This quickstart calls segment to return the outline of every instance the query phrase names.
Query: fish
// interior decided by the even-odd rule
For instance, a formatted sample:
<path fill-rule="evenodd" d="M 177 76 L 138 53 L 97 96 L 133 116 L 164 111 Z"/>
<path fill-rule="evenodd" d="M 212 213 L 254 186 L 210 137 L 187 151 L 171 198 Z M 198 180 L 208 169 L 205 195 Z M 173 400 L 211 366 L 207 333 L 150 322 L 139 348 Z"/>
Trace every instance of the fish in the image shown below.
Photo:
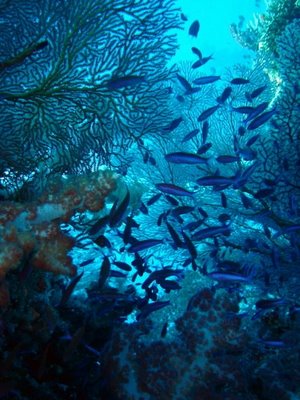
<path fill-rule="evenodd" d="M 173 209 L 171 213 L 172 213 L 172 215 L 176 216 L 192 212 L 193 210 L 194 212 L 194 207 L 192 206 L 177 206 L 177 207 Z"/>
<path fill-rule="evenodd" d="M 180 152 L 176 152 L 174 153 L 170 153 L 165 155 L 165 159 L 169 162 L 179 164 L 206 164 L 209 160 L 200 156 L 196 153 Z"/>
<path fill-rule="evenodd" d="M 176 119 L 170 122 L 170 123 L 167 127 L 163 128 L 164 131 L 171 132 L 177 128 L 183 120 L 183 119 L 184 118 L 180 117 Z"/>
<path fill-rule="evenodd" d="M 267 87 L 265 84 L 264 86 L 262 86 L 252 91 L 249 96 L 250 96 L 251 99 L 253 99 L 259 96 Z"/>
<path fill-rule="evenodd" d="M 141 76 L 131 75 L 127 75 L 129 76 L 118 77 L 114 77 L 109 80 L 106 84 L 107 88 L 110 90 L 116 90 L 129 87 L 129 86 L 133 86 L 132 87 L 145 82 L 145 77 Z"/>
<path fill-rule="evenodd" d="M 221 95 L 217 97 L 216 101 L 220 104 L 226 103 L 225 102 L 230 96 L 232 92 L 232 88 L 230 87 L 228 87 L 224 89 Z"/>
<path fill-rule="evenodd" d="M 209 126 L 209 125 L 208 121 L 205 120 L 202 125 L 202 144 L 203 146 L 206 142 L 208 134 Z M 203 114 L 202 112 L 201 116 Z"/>
<path fill-rule="evenodd" d="M 193 80 L 193 83 L 197 85 L 202 85 L 212 83 L 216 81 L 221 79 L 221 77 L 219 76 L 202 76 L 204 77 L 195 78 L 197 79 Z"/>
<path fill-rule="evenodd" d="M 247 130 L 254 130 L 258 128 L 272 118 L 275 113 L 277 112 L 276 109 L 272 109 L 272 110 L 266 112 L 262 114 L 261 114 L 251 121 L 249 125 L 247 126 Z"/>
<path fill-rule="evenodd" d="M 197 48 L 196 47 L 192 47 L 192 49 L 191 49 L 193 53 L 199 57 L 199 59 L 202 59 L 202 55 L 201 51 Z"/>
<path fill-rule="evenodd" d="M 176 73 L 177 78 L 183 87 L 186 91 L 186 92 L 190 92 L 192 89 L 192 87 L 190 83 L 183 77 L 177 73 L 177 75 Z"/>
<path fill-rule="evenodd" d="M 180 14 L 181 17 L 182 22 L 183 21 L 187 21 L 188 19 L 182 12 L 181 15 Z"/>
<path fill-rule="evenodd" d="M 241 106 L 237 107 L 232 107 L 231 110 L 236 112 L 239 113 L 244 114 L 248 114 L 248 115 L 254 112 L 255 110 L 255 108 L 251 106 Z"/>
<path fill-rule="evenodd" d="M 199 30 L 200 28 L 200 24 L 198 20 L 195 20 L 191 25 L 189 29 L 189 35 L 190 35 L 196 38 L 198 35 Z"/>
<path fill-rule="evenodd" d="M 209 150 L 212 146 L 212 143 L 207 143 L 203 144 L 197 151 L 197 154 L 201 155 L 202 154 L 203 154 Z"/>
<path fill-rule="evenodd" d="M 243 122 L 245 124 L 247 123 L 256 117 L 260 114 L 269 106 L 269 102 L 263 102 L 254 108 L 254 109 Z"/>
<path fill-rule="evenodd" d="M 139 209 L 144 215 L 148 215 L 149 213 L 148 209 L 145 204 L 141 201 L 141 205 L 140 205 Z"/>
<path fill-rule="evenodd" d="M 149 199 L 146 204 L 148 205 L 146 206 L 150 206 L 152 205 L 158 201 L 162 195 L 163 194 L 159 193 L 157 194 L 156 194 Z"/>
<path fill-rule="evenodd" d="M 128 264 L 124 262 L 116 261 L 114 261 L 113 264 L 117 266 L 119 268 L 123 270 L 128 272 L 132 270 L 132 267 Z"/>
<path fill-rule="evenodd" d="M 151 313 L 155 311 L 170 305 L 170 301 L 169 300 L 167 301 L 159 301 L 152 303 L 150 303 L 146 305 L 142 308 L 140 313 L 138 314 L 136 318 L 138 321 L 144 319 Z"/>
<path fill-rule="evenodd" d="M 221 204 L 223 208 L 227 208 L 227 199 L 226 195 L 222 192 L 221 193 Z"/>
<path fill-rule="evenodd" d="M 181 287 L 178 282 L 171 280 L 165 280 L 160 282 L 160 286 L 168 293 L 172 290 L 176 290 L 181 289 Z"/>
<path fill-rule="evenodd" d="M 202 66 L 208 62 L 208 61 L 212 59 L 212 54 L 211 56 L 203 57 L 192 64 L 192 68 L 195 69 L 196 69 Z"/>
<path fill-rule="evenodd" d="M 84 273 L 84 270 L 83 272 L 76 276 L 70 283 L 66 288 L 63 293 L 59 304 L 58 306 L 61 307 L 65 306 L 74 290 L 77 284 L 82 277 Z"/>
<path fill-rule="evenodd" d="M 192 259 L 196 259 L 197 257 L 197 251 L 195 246 L 189 236 L 183 231 L 182 232 L 182 236 L 183 236 L 186 247 L 188 250 Z"/>
<path fill-rule="evenodd" d="M 98 245 L 98 246 L 104 248 L 102 247 L 112 248 L 112 244 L 110 242 L 106 237 L 105 235 L 101 235 L 99 236 L 95 239 L 93 239 L 93 242 Z"/>
<path fill-rule="evenodd" d="M 193 197 L 196 192 L 191 192 L 183 188 L 173 184 L 163 183 L 159 183 L 155 185 L 157 189 L 165 193 L 177 196 L 186 196 Z"/>
<path fill-rule="evenodd" d="M 235 85 L 239 85 L 251 83 L 250 82 L 248 79 L 242 78 L 235 78 L 231 80 L 230 83 Z"/>
<path fill-rule="evenodd" d="M 207 276 L 214 280 L 226 282 L 244 283 L 248 283 L 251 281 L 250 280 L 249 276 L 247 276 L 237 273 L 221 271 L 213 271 L 209 273 L 208 272 Z"/>
<path fill-rule="evenodd" d="M 253 207 L 253 204 L 251 200 L 242 192 L 240 194 L 241 200 L 245 208 L 248 209 Z"/>
<path fill-rule="evenodd" d="M 160 239 L 147 239 L 145 240 L 137 241 L 131 245 L 128 249 L 129 252 L 134 253 L 144 250 L 157 245 L 160 244 L 164 243 L 164 240 Z"/>
<path fill-rule="evenodd" d="M 239 156 L 225 155 L 220 155 L 222 156 L 218 156 L 216 159 L 218 162 L 224 164 L 231 163 L 235 162 L 240 161 L 240 157 Z"/>
<path fill-rule="evenodd" d="M 92 225 L 92 227 L 88 229 L 87 233 L 92 236 L 97 235 L 106 225 L 109 221 L 109 216 L 105 216 L 101 218 L 96 222 L 96 223 Z"/>
<path fill-rule="evenodd" d="M 231 231 L 230 227 L 226 225 L 221 225 L 219 226 L 215 226 L 207 228 L 202 229 L 193 233 L 192 238 L 192 240 L 201 240 L 214 237 L 221 234 L 226 236 L 230 236 Z"/>
<path fill-rule="evenodd" d="M 178 200 L 171 196 L 167 195 L 166 194 L 165 198 L 170 204 L 174 206 L 178 206 L 179 204 Z"/>
<path fill-rule="evenodd" d="M 287 301 L 283 298 L 273 298 L 271 299 L 264 299 L 260 300 L 255 303 L 256 309 L 268 309 L 280 306 L 286 305 L 287 303 Z"/>
<path fill-rule="evenodd" d="M 196 180 L 197 184 L 201 186 L 211 186 L 228 185 L 232 185 L 235 181 L 235 177 L 227 177 L 215 175 L 211 175 L 213 176 L 207 176 L 200 178 Z"/>
<path fill-rule="evenodd" d="M 181 142 L 183 143 L 191 139 L 197 135 L 200 131 L 199 129 L 195 129 L 193 130 L 186 135 L 184 137 Z"/>
<path fill-rule="evenodd" d="M 104 256 L 100 271 L 98 282 L 98 288 L 101 289 L 105 286 L 106 281 L 108 278 L 110 274 L 111 265 L 108 256 Z"/>
<path fill-rule="evenodd" d="M 246 144 L 246 147 L 249 147 L 253 145 L 257 140 L 260 136 L 258 133 L 257 135 L 255 135 L 248 140 Z"/>
<path fill-rule="evenodd" d="M 94 258 L 90 258 L 92 259 L 89 259 L 80 263 L 79 266 L 82 267 L 86 266 L 94 262 Z"/>
<path fill-rule="evenodd" d="M 109 215 L 109 227 L 113 227 L 120 223 L 124 217 L 130 201 L 130 193 L 128 189 L 128 187 L 124 198 L 120 203 L 118 206 L 118 200 L 115 207 L 112 207 L 111 211 Z"/>
<path fill-rule="evenodd" d="M 269 196 L 274 193 L 274 188 L 264 188 L 266 189 L 262 189 L 258 191 L 254 194 L 254 197 L 257 199 L 262 199 Z"/>
<path fill-rule="evenodd" d="M 177 232 L 176 231 L 168 221 L 166 221 L 166 225 L 169 232 L 173 240 L 176 249 L 179 248 L 183 247 L 183 244 Z"/>
<path fill-rule="evenodd" d="M 161 330 L 160 337 L 163 338 L 166 336 L 168 328 L 168 322 L 165 322 Z"/>
<path fill-rule="evenodd" d="M 198 122 L 202 122 L 203 121 L 212 115 L 220 106 L 219 103 L 218 105 L 211 107 L 205 110 L 200 114 L 198 118 L 197 117 Z"/>

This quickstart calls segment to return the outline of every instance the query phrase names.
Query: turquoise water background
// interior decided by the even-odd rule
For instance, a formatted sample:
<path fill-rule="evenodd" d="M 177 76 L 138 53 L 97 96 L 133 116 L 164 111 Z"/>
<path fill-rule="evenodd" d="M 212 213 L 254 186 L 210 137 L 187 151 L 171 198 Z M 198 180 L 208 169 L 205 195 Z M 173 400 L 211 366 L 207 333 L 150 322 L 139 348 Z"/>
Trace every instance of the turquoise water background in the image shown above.
<path fill-rule="evenodd" d="M 251 63 L 255 54 L 251 51 L 244 48 L 233 38 L 230 32 L 230 24 L 234 23 L 238 24 L 240 15 L 245 18 L 244 26 L 256 16 L 264 12 L 266 5 L 264 1 L 246 0 L 182 0 L 178 0 L 178 5 L 182 8 L 184 15 L 189 19 L 185 23 L 184 30 L 178 33 L 179 48 L 176 57 L 172 60 L 176 62 L 184 60 L 195 60 L 195 56 L 191 50 L 192 45 L 198 47 L 202 52 L 205 57 L 213 53 L 214 62 L 203 67 L 209 72 L 214 67 L 216 72 L 220 73 L 225 69 L 237 63 Z M 187 34 L 190 24 L 197 19 L 200 23 L 200 30 L 197 38 L 193 38 Z"/>

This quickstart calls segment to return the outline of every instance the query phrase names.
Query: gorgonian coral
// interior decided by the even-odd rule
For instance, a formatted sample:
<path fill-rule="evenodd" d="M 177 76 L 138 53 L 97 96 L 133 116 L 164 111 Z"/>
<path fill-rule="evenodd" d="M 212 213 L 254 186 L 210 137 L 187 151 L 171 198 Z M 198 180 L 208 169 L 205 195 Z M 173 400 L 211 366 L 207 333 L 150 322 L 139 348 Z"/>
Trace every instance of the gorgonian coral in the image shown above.
<path fill-rule="evenodd" d="M 179 26 L 173 1 L 139 1 L 81 0 L 76 2 L 43 0 L 34 4 L 28 0 L 17 1 L 13 0 L 2 5 L 0 31 L 2 40 L 0 58 L 0 134 L 0 175 L 2 184 L 21 186 L 16 177 L 33 174 L 45 174 L 68 172 L 74 173 L 91 167 L 91 157 L 95 156 L 108 164 L 111 153 L 123 151 L 135 140 L 147 134 L 156 133 L 167 114 L 166 104 L 168 95 L 163 84 L 169 76 L 165 64 L 176 48 L 174 37 L 170 30 Z"/>

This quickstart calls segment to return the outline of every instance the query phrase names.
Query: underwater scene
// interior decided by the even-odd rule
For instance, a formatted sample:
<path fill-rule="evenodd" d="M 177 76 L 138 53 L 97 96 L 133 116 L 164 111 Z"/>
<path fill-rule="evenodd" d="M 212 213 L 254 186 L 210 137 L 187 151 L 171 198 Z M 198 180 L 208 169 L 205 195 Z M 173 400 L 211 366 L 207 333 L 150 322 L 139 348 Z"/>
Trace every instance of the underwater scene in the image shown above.
<path fill-rule="evenodd" d="M 0 400 L 300 400 L 300 0 L 0 0 Z"/>

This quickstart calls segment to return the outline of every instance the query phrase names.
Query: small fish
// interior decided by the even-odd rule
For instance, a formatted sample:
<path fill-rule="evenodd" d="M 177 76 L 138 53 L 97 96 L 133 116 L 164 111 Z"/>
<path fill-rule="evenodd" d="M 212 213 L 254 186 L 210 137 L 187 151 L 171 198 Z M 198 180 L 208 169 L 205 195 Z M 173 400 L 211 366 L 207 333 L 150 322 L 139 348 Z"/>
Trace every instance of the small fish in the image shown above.
<path fill-rule="evenodd" d="M 111 78 L 106 84 L 108 89 L 112 90 L 116 90 L 128 87 L 129 86 L 135 86 L 144 82 L 145 82 L 145 78 L 141 76 L 130 75 L 117 78 L 119 77 Z"/>
<path fill-rule="evenodd" d="M 176 216 L 189 213 L 193 211 L 194 211 L 194 207 L 192 206 L 179 206 L 175 208 L 172 211 L 172 215 Z"/>
<path fill-rule="evenodd" d="M 181 142 L 183 143 L 191 139 L 197 135 L 200 131 L 199 129 L 195 129 L 193 130 L 186 135 L 184 137 Z"/>
<path fill-rule="evenodd" d="M 187 196 L 192 197 L 195 193 L 196 192 L 191 192 L 183 188 L 173 184 L 164 183 L 160 183 L 155 185 L 157 189 L 165 193 L 177 196 Z"/>
<path fill-rule="evenodd" d="M 196 180 L 197 184 L 201 186 L 210 186 L 227 185 L 231 185 L 235 182 L 235 178 L 233 177 L 226 177 L 222 176 L 212 175 L 213 176 L 208 176 L 200 178 Z"/>
<path fill-rule="evenodd" d="M 99 232 L 100 231 L 105 227 L 109 220 L 109 216 L 105 216 L 101 218 L 94 224 L 92 226 L 87 232 L 88 234 L 93 236 L 98 234 Z"/>
<path fill-rule="evenodd" d="M 79 266 L 82 267 L 86 266 L 94 262 L 94 258 L 90 258 L 92 259 L 89 259 L 80 263 Z"/>
<path fill-rule="evenodd" d="M 286 305 L 287 303 L 287 301 L 285 299 L 281 298 L 275 298 L 271 299 L 264 299 L 257 301 L 255 305 L 257 309 L 268 309 L 280 306 Z"/>
<path fill-rule="evenodd" d="M 221 193 L 221 203 L 223 208 L 227 208 L 227 199 L 226 195 L 222 192 Z"/>
<path fill-rule="evenodd" d="M 232 88 L 230 87 L 228 87 L 224 89 L 221 95 L 217 97 L 216 101 L 220 104 L 226 103 L 225 102 L 230 96 L 232 92 Z"/>
<path fill-rule="evenodd" d="M 242 192 L 240 194 L 241 200 L 245 208 L 248 209 L 253 207 L 253 204 L 251 200 Z"/>
<path fill-rule="evenodd" d="M 197 120 L 199 121 L 197 122 L 201 122 L 203 121 L 212 115 L 220 106 L 221 105 L 218 105 L 211 107 L 203 111 L 200 115 Z"/>
<path fill-rule="evenodd" d="M 248 140 L 246 144 L 246 147 L 250 147 L 251 146 L 256 142 L 260 135 L 258 134 L 256 135 L 255 135 Z"/>
<path fill-rule="evenodd" d="M 196 47 L 192 47 L 192 49 L 191 49 L 193 53 L 199 57 L 199 59 L 202 59 L 202 55 L 201 51 L 197 48 Z"/>
<path fill-rule="evenodd" d="M 181 15 L 180 14 L 181 17 L 182 22 L 183 21 L 187 21 L 188 19 L 182 12 Z"/>
<path fill-rule="evenodd" d="M 204 121 L 202 125 L 202 144 L 204 145 L 206 142 L 208 135 L 209 125 L 208 121 Z M 202 112 L 201 116 L 203 114 Z"/>
<path fill-rule="evenodd" d="M 168 322 L 165 322 L 161 330 L 160 337 L 163 338 L 166 336 L 168 328 Z"/>
<path fill-rule="evenodd" d="M 114 261 L 113 264 L 117 266 L 119 268 L 123 270 L 128 272 L 132 270 L 132 267 L 128 264 L 124 262 L 116 261 Z"/>
<path fill-rule="evenodd" d="M 163 194 L 159 193 L 157 194 L 156 194 L 149 199 L 146 204 L 148 205 L 146 206 L 150 206 L 152 205 L 158 201 L 162 195 Z"/>
<path fill-rule="evenodd" d="M 167 127 L 163 128 L 164 131 L 171 132 L 177 128 L 183 120 L 183 119 L 184 118 L 180 117 L 176 119 L 170 122 L 170 123 Z"/>
<path fill-rule="evenodd" d="M 277 112 L 276 109 L 274 109 L 261 114 L 250 122 L 251 123 L 247 126 L 247 130 L 254 130 L 258 128 L 272 118 L 275 113 Z"/>
<path fill-rule="evenodd" d="M 171 196 L 167 195 L 166 194 L 165 198 L 170 204 L 174 206 L 178 206 L 179 204 L 178 200 Z"/>
<path fill-rule="evenodd" d="M 221 79 L 221 77 L 219 76 L 202 76 L 204 77 L 200 77 L 194 80 L 193 81 L 194 84 L 198 85 L 202 85 L 212 83 L 216 81 Z"/>
<path fill-rule="evenodd" d="M 249 276 L 247 276 L 236 273 L 221 271 L 214 271 L 212 272 L 207 274 L 207 276 L 214 280 L 226 282 L 246 283 L 250 282 L 250 280 Z"/>
<path fill-rule="evenodd" d="M 165 155 L 165 159 L 169 162 L 179 164 L 206 164 L 209 160 L 200 156 L 196 153 L 178 152 L 174 152 L 176 153 L 170 153 Z"/>
<path fill-rule="evenodd" d="M 112 208 L 110 213 L 109 216 L 109 226 L 112 227 L 116 226 L 117 224 L 121 222 L 124 217 L 130 201 L 130 193 L 128 189 L 127 190 L 126 195 L 119 205 L 117 200 L 116 206 Z"/>
<path fill-rule="evenodd" d="M 110 274 L 110 271 L 111 267 L 109 258 L 106 256 L 104 256 L 100 271 L 98 283 L 98 288 L 101 289 L 105 286 L 106 281 L 108 278 Z"/>
<path fill-rule="evenodd" d="M 231 80 L 230 83 L 235 85 L 239 85 L 251 83 L 250 82 L 248 79 L 242 78 L 235 78 Z"/>
<path fill-rule="evenodd" d="M 175 249 L 184 247 L 183 246 L 183 244 L 178 234 L 174 228 L 173 228 L 171 224 L 168 223 L 168 221 L 166 221 L 166 225 L 171 236 L 175 245 Z"/>
<path fill-rule="evenodd" d="M 197 154 L 201 155 L 202 154 L 203 154 L 209 150 L 212 146 L 212 143 L 207 143 L 203 144 L 197 151 Z"/>
<path fill-rule="evenodd" d="M 263 86 L 258 88 L 254 90 L 250 93 L 250 98 L 253 99 L 257 97 L 265 90 L 267 86 L 265 85 Z"/>
<path fill-rule="evenodd" d="M 203 217 L 204 218 L 208 218 L 208 214 L 203 208 L 199 206 L 198 209 L 198 210 Z"/>
<path fill-rule="evenodd" d="M 231 218 L 229 214 L 223 213 L 218 216 L 218 220 L 223 224 L 229 223 L 227 222 L 230 221 Z"/>
<path fill-rule="evenodd" d="M 176 73 L 177 78 L 183 87 L 186 91 L 186 92 L 190 92 L 192 89 L 192 87 L 190 83 L 183 77 L 177 73 L 177 75 Z"/>
<path fill-rule="evenodd" d="M 255 108 L 251 106 L 241 106 L 239 107 L 232 107 L 231 110 L 236 112 L 239 113 L 244 114 L 248 114 L 248 115 L 254 112 Z"/>
<path fill-rule="evenodd" d="M 191 25 L 189 29 L 189 35 L 190 35 L 196 38 L 198 34 L 200 28 L 200 24 L 198 20 L 195 20 Z"/>
<path fill-rule="evenodd" d="M 197 251 L 195 246 L 189 236 L 183 231 L 182 232 L 182 236 L 183 234 L 184 241 L 192 259 L 196 259 L 197 257 Z"/>
<path fill-rule="evenodd" d="M 167 301 L 159 301 L 145 305 L 141 310 L 140 314 L 137 315 L 136 319 L 139 320 L 146 318 L 149 314 L 153 312 L 169 305 L 170 305 L 170 301 L 169 300 Z"/>
<path fill-rule="evenodd" d="M 247 123 L 256 117 L 260 114 L 268 107 L 269 103 L 267 102 L 263 102 L 254 108 L 254 109 L 243 122 L 245 124 Z"/>
<path fill-rule="evenodd" d="M 267 189 L 262 189 L 255 193 L 254 196 L 257 199 L 262 199 L 269 196 L 274 193 L 274 188 L 265 188 Z"/>
<path fill-rule="evenodd" d="M 64 306 L 68 301 L 75 288 L 75 287 L 83 275 L 84 273 L 83 271 L 82 273 L 76 276 L 70 283 L 63 292 L 62 297 L 60 301 L 59 306 L 60 307 Z"/>
<path fill-rule="evenodd" d="M 195 63 L 192 64 L 192 68 L 195 69 L 196 69 L 202 66 L 208 62 L 208 61 L 212 59 L 212 54 L 211 56 L 205 57 L 203 57 L 195 62 Z"/>
<path fill-rule="evenodd" d="M 139 209 L 144 215 L 148 215 L 149 213 L 148 209 L 144 203 L 142 201 L 140 206 Z"/>
<path fill-rule="evenodd" d="M 224 155 L 220 155 L 222 156 L 218 156 L 216 159 L 218 162 L 223 164 L 232 163 L 239 161 L 240 161 L 240 157 L 238 156 Z"/>
<path fill-rule="evenodd" d="M 132 253 L 136 253 L 139 251 L 141 251 L 149 248 L 155 246 L 164 242 L 164 240 L 160 239 L 145 239 L 147 240 L 137 241 L 130 246 L 128 250 L 128 251 Z"/>
<path fill-rule="evenodd" d="M 202 240 L 207 238 L 211 238 L 221 234 L 227 236 L 229 236 L 231 232 L 231 229 L 226 225 L 222 225 L 220 226 L 216 226 L 203 229 L 200 230 L 193 233 L 192 238 L 192 240 Z"/>

